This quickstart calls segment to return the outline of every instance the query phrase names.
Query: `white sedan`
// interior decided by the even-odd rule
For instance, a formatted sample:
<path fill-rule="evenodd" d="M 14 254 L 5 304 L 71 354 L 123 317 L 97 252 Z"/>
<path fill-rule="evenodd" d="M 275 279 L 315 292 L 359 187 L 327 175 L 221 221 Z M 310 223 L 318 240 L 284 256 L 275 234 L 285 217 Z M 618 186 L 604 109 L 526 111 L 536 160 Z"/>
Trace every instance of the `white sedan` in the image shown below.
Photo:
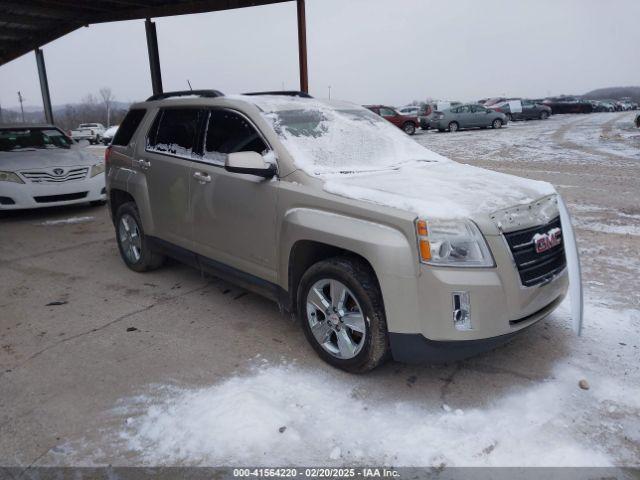
<path fill-rule="evenodd" d="M 56 127 L 49 125 L 15 125 L 0 127 L 0 210 L 22 209 L 83 203 L 101 204 L 106 201 L 104 162 L 86 151 Z"/>

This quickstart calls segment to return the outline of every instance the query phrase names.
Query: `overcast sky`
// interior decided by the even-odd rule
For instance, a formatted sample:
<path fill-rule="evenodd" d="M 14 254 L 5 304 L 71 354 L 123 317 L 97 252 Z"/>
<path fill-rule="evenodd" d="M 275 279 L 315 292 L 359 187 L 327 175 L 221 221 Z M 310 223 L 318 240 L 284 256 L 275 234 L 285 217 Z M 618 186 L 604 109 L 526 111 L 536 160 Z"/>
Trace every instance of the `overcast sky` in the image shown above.
<path fill-rule="evenodd" d="M 582 93 L 598 87 L 640 85 L 640 0 L 437 0 L 307 0 L 307 16 L 310 89 L 313 96 L 326 97 L 331 84 L 332 97 L 363 103 L 383 103 L 402 105 L 414 99 L 434 98 L 470 100 L 499 95 L 538 97 L 564 93 Z M 187 89 L 187 78 L 195 88 L 215 88 L 227 93 L 258 90 L 299 89 L 295 2 L 198 15 L 156 19 L 164 90 Z M 141 100 L 151 93 L 144 24 L 142 20 L 89 26 L 44 46 L 53 105 L 77 102 L 104 86 L 111 87 L 118 101 Z M 42 105 L 33 52 L 0 67 L 0 102 L 3 107 L 17 107 L 17 90 L 22 91 L 28 105 Z"/>

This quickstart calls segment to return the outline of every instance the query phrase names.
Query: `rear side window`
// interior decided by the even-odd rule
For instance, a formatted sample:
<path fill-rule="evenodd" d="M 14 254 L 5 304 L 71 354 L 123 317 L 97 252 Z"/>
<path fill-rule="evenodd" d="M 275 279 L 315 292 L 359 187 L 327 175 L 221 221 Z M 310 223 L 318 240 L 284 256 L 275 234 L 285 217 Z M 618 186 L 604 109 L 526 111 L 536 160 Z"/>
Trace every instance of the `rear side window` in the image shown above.
<path fill-rule="evenodd" d="M 135 132 L 140 124 L 146 113 L 146 110 L 142 109 L 132 109 L 127 114 L 120 125 L 112 142 L 113 145 L 127 146 L 130 142 Z"/>
<path fill-rule="evenodd" d="M 224 164 L 228 153 L 252 151 L 263 154 L 268 148 L 268 147 L 254 126 L 246 119 L 243 116 L 228 110 L 211 110 L 206 129 L 204 159 L 216 164 Z"/>
<path fill-rule="evenodd" d="M 201 109 L 164 109 L 159 112 L 148 135 L 146 149 L 149 151 L 174 155 L 191 158 L 194 153 L 199 153 L 198 148 L 196 148 L 200 123 L 203 113 Z"/>

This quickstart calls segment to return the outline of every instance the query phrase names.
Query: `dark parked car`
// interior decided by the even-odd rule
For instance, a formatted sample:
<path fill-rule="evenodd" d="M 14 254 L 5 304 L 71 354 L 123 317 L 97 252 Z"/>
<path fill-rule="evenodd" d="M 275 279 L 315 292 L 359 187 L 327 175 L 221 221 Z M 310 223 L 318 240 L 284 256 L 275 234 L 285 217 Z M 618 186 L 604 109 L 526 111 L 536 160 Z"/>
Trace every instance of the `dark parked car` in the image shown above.
<path fill-rule="evenodd" d="M 505 114 L 509 121 L 539 119 L 543 120 L 548 118 L 552 114 L 552 110 L 549 106 L 529 100 L 509 101 L 496 104 L 489 107 L 494 110 Z M 519 102 L 521 108 L 517 108 Z M 510 108 L 515 104 L 516 108 Z"/>
<path fill-rule="evenodd" d="M 635 120 L 635 124 L 637 128 L 640 128 L 640 114 L 638 115 L 637 115 Z"/>
<path fill-rule="evenodd" d="M 418 117 L 413 115 L 402 115 L 392 107 L 381 105 L 365 105 L 366 108 L 381 116 L 401 129 L 406 133 L 410 135 L 414 135 L 418 127 Z"/>
<path fill-rule="evenodd" d="M 543 103 L 551 108 L 553 114 L 576 113 L 590 113 L 594 111 L 593 105 L 588 100 L 584 100 L 576 97 L 564 96 L 562 97 L 554 97 L 546 99 Z"/>

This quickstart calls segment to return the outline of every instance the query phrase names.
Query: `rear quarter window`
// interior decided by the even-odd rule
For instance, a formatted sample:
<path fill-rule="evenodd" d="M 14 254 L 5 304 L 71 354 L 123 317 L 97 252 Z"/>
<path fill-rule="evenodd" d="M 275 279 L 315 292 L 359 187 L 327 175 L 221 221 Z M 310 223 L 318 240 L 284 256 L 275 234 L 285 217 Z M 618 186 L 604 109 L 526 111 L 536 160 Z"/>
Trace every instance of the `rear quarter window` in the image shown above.
<path fill-rule="evenodd" d="M 112 142 L 113 145 L 127 146 L 130 142 L 132 138 L 143 119 L 146 113 L 146 109 L 132 109 L 127 114 L 120 125 Z"/>

